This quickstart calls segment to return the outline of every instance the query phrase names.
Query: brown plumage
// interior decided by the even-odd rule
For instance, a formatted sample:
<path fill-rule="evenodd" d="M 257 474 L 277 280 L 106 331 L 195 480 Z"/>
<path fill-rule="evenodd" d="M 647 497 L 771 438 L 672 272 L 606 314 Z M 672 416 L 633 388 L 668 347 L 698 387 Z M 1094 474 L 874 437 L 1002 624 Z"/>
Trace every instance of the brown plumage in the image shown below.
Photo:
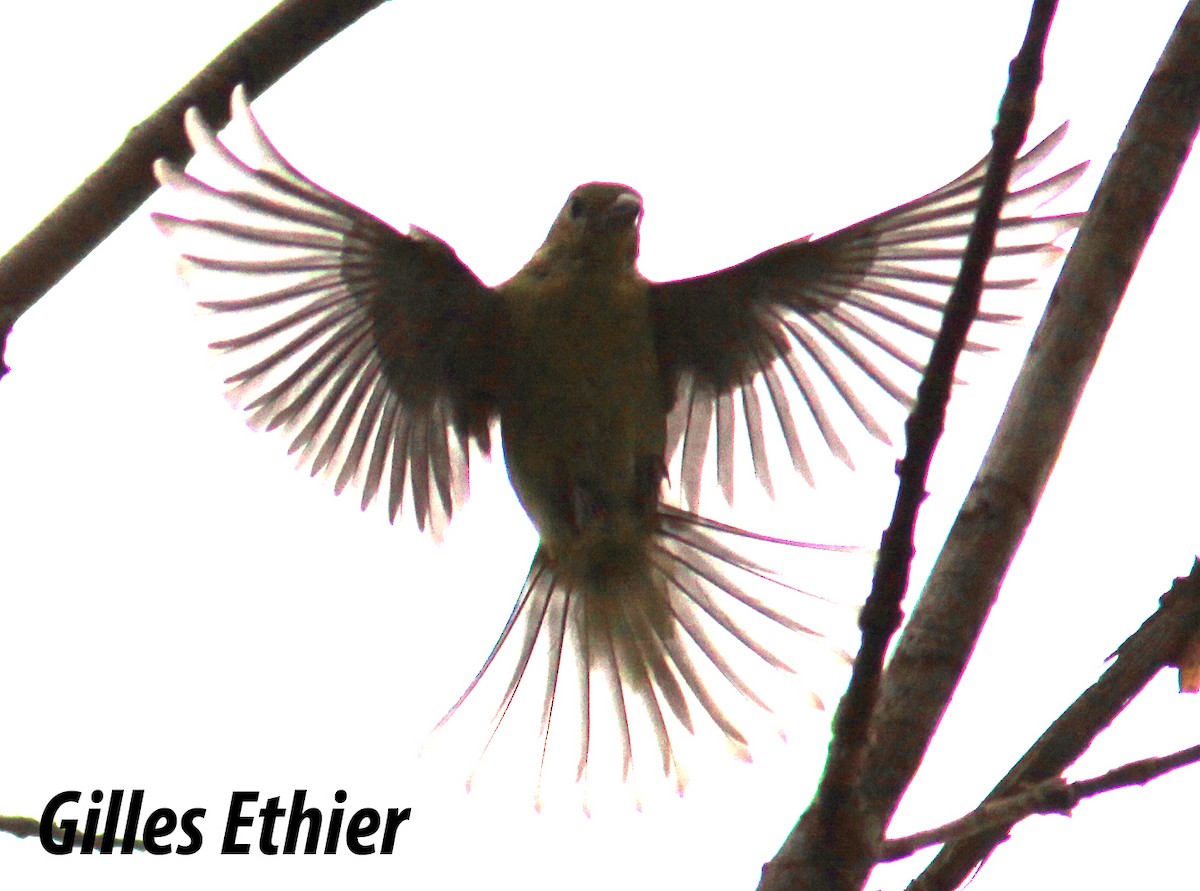
<path fill-rule="evenodd" d="M 768 439 L 781 440 L 795 470 L 812 480 L 804 444 L 817 435 L 835 455 L 850 463 L 834 407 L 881 440 L 887 435 L 857 394 L 862 388 L 906 404 L 924 361 L 910 350 L 933 337 L 978 198 L 984 163 L 930 195 L 828 236 L 784 244 L 728 269 L 682 281 L 650 283 L 636 269 L 642 198 L 628 186 L 592 182 L 573 191 L 534 258 L 508 282 L 488 288 L 437 237 L 414 227 L 406 235 L 318 187 L 286 163 L 257 127 L 239 88 L 232 106 L 254 136 L 259 162 L 247 166 L 218 141 L 193 109 L 186 121 L 196 151 L 216 158 L 234 183 L 223 192 L 159 160 L 158 179 L 200 207 L 191 218 L 155 214 L 160 229 L 182 240 L 185 265 L 216 295 L 201 304 L 234 323 L 236 334 L 213 348 L 246 356 L 246 367 L 227 382 L 257 427 L 284 428 L 312 471 L 330 474 L 337 492 L 354 483 L 364 506 L 384 498 L 393 521 L 407 502 L 419 527 L 439 531 L 466 497 L 471 445 L 486 454 L 498 423 L 511 483 L 541 539 L 520 599 L 492 654 L 451 714 L 467 701 L 503 651 L 516 663 L 493 719 L 493 733 L 507 715 L 539 645 L 549 660 L 538 731 L 541 760 L 561 728 L 578 746 L 578 776 L 588 773 L 597 695 L 610 699 L 624 778 L 643 760 L 639 726 L 651 734 L 659 768 L 682 788 L 685 775 L 672 740 L 702 717 L 742 756 L 749 741 L 735 718 L 741 707 L 769 707 L 742 671 L 746 664 L 789 667 L 759 628 L 815 639 L 817 630 L 799 619 L 810 600 L 797 588 L 743 555 L 747 547 L 809 548 L 719 524 L 667 503 L 667 467 L 679 452 L 679 498 L 695 506 L 709 459 L 726 500 L 733 500 L 734 445 L 741 427 L 756 478 L 772 492 Z M 1011 195 L 995 261 L 1040 264 L 1060 255 L 1053 241 L 1079 224 L 1079 214 L 1034 217 L 1028 213 L 1079 178 L 1081 165 Z M 1026 175 L 1061 140 L 1065 126 L 1019 160 L 1016 176 Z M 574 674 L 574 714 L 556 712 L 567 674 Z M 1018 288 L 1034 280 L 1027 273 L 988 281 L 991 288 Z"/>

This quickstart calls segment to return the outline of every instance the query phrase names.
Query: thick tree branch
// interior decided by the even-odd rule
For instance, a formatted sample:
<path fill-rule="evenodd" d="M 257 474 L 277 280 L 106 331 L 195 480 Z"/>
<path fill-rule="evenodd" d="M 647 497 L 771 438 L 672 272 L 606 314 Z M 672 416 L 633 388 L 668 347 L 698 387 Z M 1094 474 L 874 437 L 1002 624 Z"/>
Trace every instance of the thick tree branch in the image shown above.
<path fill-rule="evenodd" d="M 1082 391 L 1137 261 L 1188 153 L 1200 118 L 1200 0 L 1192 0 L 1172 36 L 1105 174 L 1088 215 L 1066 261 L 989 451 L 889 666 L 872 726 L 873 743 L 862 782 L 872 823 L 885 827 L 916 770 L 963 670 L 1009 564 L 1039 500 Z"/>
<path fill-rule="evenodd" d="M 228 98 L 235 84 L 244 83 L 251 98 L 258 95 L 318 47 L 384 1 L 380 0 L 285 0 L 235 40 L 185 86 L 143 122 L 132 129 L 118 150 L 0 260 L 0 378 L 8 370 L 1 357 L 14 321 L 127 219 L 158 188 L 150 168 L 155 158 L 166 157 L 182 165 L 192 155 L 182 129 L 183 113 L 192 105 L 200 108 L 206 120 L 218 127 L 229 121 Z"/>
<path fill-rule="evenodd" d="M 885 824 L 864 812 L 860 783 L 869 742 L 869 722 L 876 703 L 887 648 L 902 619 L 900 606 L 908 585 L 918 510 L 927 495 L 925 486 L 933 454 L 942 433 L 957 361 L 978 310 L 986 268 L 991 255 L 1015 157 L 1025 140 L 1042 71 L 1042 55 L 1056 5 L 1055 0 L 1036 0 L 1023 45 L 1010 66 L 1010 81 L 1002 100 L 986 177 L 962 265 L 911 414 L 906 424 L 907 452 L 899 468 L 900 483 L 891 523 L 885 532 L 871 592 L 859 620 L 863 638 L 847 691 L 834 717 L 830 755 L 815 800 L 765 871 L 760 887 L 764 891 L 788 888 L 859 888 L 872 867 Z"/>

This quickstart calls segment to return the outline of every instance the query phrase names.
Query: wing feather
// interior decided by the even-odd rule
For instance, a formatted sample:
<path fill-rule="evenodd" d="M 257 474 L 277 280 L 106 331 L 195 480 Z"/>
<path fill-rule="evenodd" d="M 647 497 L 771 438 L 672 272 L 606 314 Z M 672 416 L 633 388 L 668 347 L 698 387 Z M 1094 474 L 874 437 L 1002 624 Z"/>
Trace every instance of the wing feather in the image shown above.
<path fill-rule="evenodd" d="M 768 492 L 774 491 L 763 439 L 766 431 L 759 395 L 767 395 L 794 466 L 811 484 L 811 469 L 800 443 L 809 431 L 819 435 L 833 455 L 852 467 L 846 432 L 858 428 L 887 443 L 889 434 L 872 402 L 876 392 L 903 406 L 909 405 L 960 263 L 982 188 L 987 158 L 956 179 L 923 197 L 822 238 L 793 241 L 721 271 L 689 279 L 651 284 L 660 363 L 675 400 L 668 426 L 672 451 L 681 450 L 680 493 L 684 504 L 697 504 L 705 465 L 715 459 L 720 490 L 730 502 L 734 491 L 733 427 L 746 427 L 754 473 Z M 1082 214 L 1035 215 L 1037 209 L 1080 179 L 1086 163 L 1009 193 L 985 287 L 992 291 L 1016 290 L 1035 282 L 1042 269 L 1063 254 L 1053 241 L 1079 226 Z M 1016 161 L 1014 183 L 1043 161 L 1065 136 L 1065 124 Z M 981 322 L 1006 323 L 1019 317 L 989 310 L 978 315 Z M 790 414 L 797 393 L 805 406 L 802 435 Z M 972 341 L 967 349 L 982 353 L 991 347 Z M 710 427 L 716 425 L 716 449 L 710 448 Z"/>
<path fill-rule="evenodd" d="M 252 426 L 287 431 L 290 447 L 312 471 L 333 477 L 335 493 L 359 483 L 362 508 L 384 495 L 393 521 L 408 499 L 419 528 L 430 525 L 437 535 L 467 495 L 470 441 L 488 451 L 488 429 L 495 416 L 504 320 L 502 303 L 440 240 L 416 228 L 405 235 L 307 179 L 282 157 L 256 123 L 240 87 L 232 97 L 234 123 L 249 133 L 256 157 L 250 164 L 223 143 L 193 108 L 185 119 L 191 144 L 215 172 L 204 180 L 161 160 L 155 166 L 157 177 L 193 213 L 153 215 L 160 229 L 179 243 L 182 267 L 205 307 L 229 333 L 210 345 L 244 362 L 226 381 L 231 399 L 249 413 Z"/>

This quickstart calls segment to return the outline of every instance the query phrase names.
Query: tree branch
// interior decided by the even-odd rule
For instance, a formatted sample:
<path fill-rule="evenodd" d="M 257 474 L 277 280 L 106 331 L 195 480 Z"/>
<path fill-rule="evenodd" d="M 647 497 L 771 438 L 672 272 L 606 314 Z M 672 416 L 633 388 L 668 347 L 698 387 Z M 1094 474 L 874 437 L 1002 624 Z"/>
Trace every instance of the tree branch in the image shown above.
<path fill-rule="evenodd" d="M 181 126 L 185 110 L 193 105 L 200 108 L 205 119 L 219 128 L 229 121 L 228 98 L 235 84 L 244 83 L 251 98 L 257 96 L 318 47 L 384 1 L 380 0 L 285 0 L 236 39 L 186 85 L 142 123 L 132 128 L 121 147 L 0 260 L 0 378 L 9 370 L 2 359 L 7 337 L 17 319 L 143 204 L 157 188 L 150 166 L 160 156 L 182 165 L 192 155 Z"/>
<path fill-rule="evenodd" d="M 11 834 L 18 838 L 27 838 L 38 835 L 40 831 L 40 823 L 36 818 L 21 816 L 0 815 L 0 832 Z M 52 828 L 52 836 L 57 841 L 62 842 L 65 837 L 65 832 L 59 824 L 55 823 Z M 75 833 L 72 847 L 79 848 L 83 846 L 85 838 L 84 833 Z M 146 852 L 145 843 L 140 839 L 135 839 L 131 846 L 133 850 Z M 114 848 L 124 846 L 124 840 L 118 838 L 113 841 Z"/>
<path fill-rule="evenodd" d="M 908 585 L 918 510 L 927 495 L 925 488 L 932 456 L 942 433 L 957 361 L 979 308 L 985 271 L 993 249 L 1015 157 L 1024 143 L 1033 112 L 1033 100 L 1041 79 L 1043 51 L 1056 6 L 1055 0 L 1036 0 L 1023 44 L 1010 67 L 1010 79 L 1001 104 L 984 184 L 961 267 L 912 412 L 906 424 L 907 451 L 899 469 L 900 482 L 892 520 L 884 534 L 872 588 L 859 621 L 864 636 L 847 690 L 834 717 L 830 753 L 816 797 L 775 858 L 765 867 L 760 889 L 767 891 L 789 888 L 859 888 L 871 869 L 885 824 L 865 813 L 860 783 L 870 740 L 869 721 L 876 705 L 888 644 L 903 619 L 900 606 Z"/>
<path fill-rule="evenodd" d="M 880 850 L 880 862 L 900 860 L 925 847 L 996 830 L 1006 834 L 1018 821 L 1035 814 L 1054 814 L 1069 815 L 1081 800 L 1119 788 L 1144 784 L 1179 768 L 1200 761 L 1200 744 L 1167 756 L 1147 758 L 1118 767 L 1098 777 L 1069 783 L 1058 777 L 1049 778 L 1004 798 L 983 803 L 972 813 L 939 827 L 897 839 L 885 841 Z"/>
<path fill-rule="evenodd" d="M 1106 173 L 1052 295 L 991 446 L 890 664 L 873 723 L 873 742 L 862 783 L 871 822 L 885 827 L 913 776 L 959 680 L 1011 560 L 1039 500 L 1084 387 L 1137 261 L 1186 157 L 1200 118 L 1200 0 L 1191 0 L 1145 90 Z"/>
<path fill-rule="evenodd" d="M 1200 629 L 1200 559 L 1187 577 L 1178 579 L 1161 599 L 1159 609 L 1117 649 L 1115 662 L 1044 733 L 983 801 L 984 806 L 1015 794 L 1021 787 L 1060 775 L 1089 747 L 1093 739 L 1107 726 L 1164 666 L 1176 664 L 1189 639 Z M 910 891 L 926 891 L 957 887 L 1006 839 L 1012 823 L 1003 824 L 947 846 L 910 886 Z"/>

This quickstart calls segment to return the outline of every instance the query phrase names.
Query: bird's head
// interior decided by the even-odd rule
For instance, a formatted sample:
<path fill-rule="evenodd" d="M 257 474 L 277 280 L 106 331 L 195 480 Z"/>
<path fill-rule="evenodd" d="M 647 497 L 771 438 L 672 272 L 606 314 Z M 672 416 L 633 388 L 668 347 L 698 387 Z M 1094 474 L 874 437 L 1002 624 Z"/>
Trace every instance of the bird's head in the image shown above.
<path fill-rule="evenodd" d="M 639 227 L 642 215 L 642 198 L 635 190 L 621 184 L 593 182 L 579 186 L 572 191 L 550 230 L 538 255 L 548 259 L 578 259 L 632 266 L 638 257 Z"/>

